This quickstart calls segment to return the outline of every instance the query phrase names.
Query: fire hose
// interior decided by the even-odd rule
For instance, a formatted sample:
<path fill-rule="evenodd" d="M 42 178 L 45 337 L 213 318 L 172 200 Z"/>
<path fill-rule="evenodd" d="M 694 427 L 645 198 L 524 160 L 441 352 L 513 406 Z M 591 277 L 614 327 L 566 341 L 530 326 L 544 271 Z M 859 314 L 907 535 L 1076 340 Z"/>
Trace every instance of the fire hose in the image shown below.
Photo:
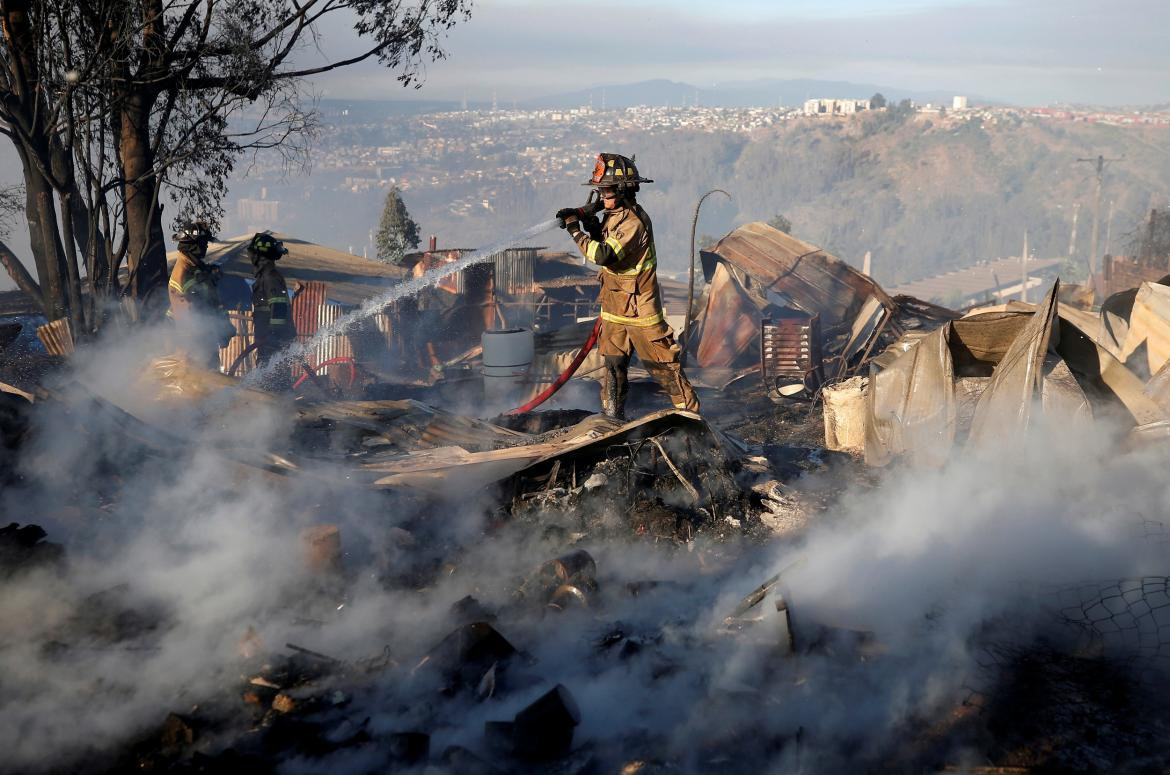
<path fill-rule="evenodd" d="M 508 412 L 510 416 L 530 411 L 543 403 L 558 391 L 576 372 L 596 343 L 602 329 L 602 320 L 600 315 L 596 320 L 589 336 L 580 350 L 569 365 L 551 385 L 527 403 Z"/>

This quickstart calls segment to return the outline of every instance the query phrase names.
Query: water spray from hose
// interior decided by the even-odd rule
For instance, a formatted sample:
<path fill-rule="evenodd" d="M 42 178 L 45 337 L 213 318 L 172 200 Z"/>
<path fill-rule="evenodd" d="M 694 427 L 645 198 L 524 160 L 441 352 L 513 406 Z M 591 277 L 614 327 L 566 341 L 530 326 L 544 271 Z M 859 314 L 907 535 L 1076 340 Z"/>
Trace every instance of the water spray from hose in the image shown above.
<path fill-rule="evenodd" d="M 491 260 L 504 251 L 559 226 L 555 218 L 533 226 L 518 235 L 485 248 L 477 250 L 452 262 L 439 265 L 419 277 L 405 281 L 390 288 L 385 292 L 367 300 L 356 309 L 323 326 L 309 339 L 292 343 L 269 360 L 267 364 L 247 374 L 242 381 L 243 385 L 253 386 L 259 384 L 276 368 L 287 368 L 288 361 L 299 362 L 328 338 L 345 332 L 358 322 L 381 312 L 390 304 L 400 299 L 415 295 L 446 277 L 471 266 Z"/>

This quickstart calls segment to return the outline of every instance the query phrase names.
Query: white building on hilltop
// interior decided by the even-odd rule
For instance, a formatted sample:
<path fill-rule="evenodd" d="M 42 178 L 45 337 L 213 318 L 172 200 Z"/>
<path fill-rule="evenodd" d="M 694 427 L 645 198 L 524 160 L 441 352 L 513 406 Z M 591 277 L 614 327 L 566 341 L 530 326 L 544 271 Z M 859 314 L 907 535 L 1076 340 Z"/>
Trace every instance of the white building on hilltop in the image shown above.
<path fill-rule="evenodd" d="M 803 111 L 805 115 L 845 115 L 871 109 L 870 100 L 844 99 L 831 99 L 821 98 L 807 100 L 804 104 Z"/>

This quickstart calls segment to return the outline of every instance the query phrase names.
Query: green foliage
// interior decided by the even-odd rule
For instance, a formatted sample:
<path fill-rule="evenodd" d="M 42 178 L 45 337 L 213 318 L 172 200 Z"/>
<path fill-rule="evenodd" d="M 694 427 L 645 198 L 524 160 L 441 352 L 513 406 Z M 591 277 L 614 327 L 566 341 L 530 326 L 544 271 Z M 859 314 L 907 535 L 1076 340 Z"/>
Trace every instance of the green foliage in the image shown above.
<path fill-rule="evenodd" d="M 790 220 L 782 214 L 777 214 L 767 221 L 768 225 L 778 230 L 787 234 L 791 234 L 792 228 L 792 224 Z"/>
<path fill-rule="evenodd" d="M 375 240 L 377 251 L 377 259 L 385 263 L 400 264 L 408 248 L 418 248 L 419 236 L 417 225 L 410 216 L 398 188 L 393 186 L 387 195 Z"/>
<path fill-rule="evenodd" d="M 878 109 L 887 107 L 887 99 L 879 92 L 873 95 L 870 99 L 870 105 L 872 109 Z"/>

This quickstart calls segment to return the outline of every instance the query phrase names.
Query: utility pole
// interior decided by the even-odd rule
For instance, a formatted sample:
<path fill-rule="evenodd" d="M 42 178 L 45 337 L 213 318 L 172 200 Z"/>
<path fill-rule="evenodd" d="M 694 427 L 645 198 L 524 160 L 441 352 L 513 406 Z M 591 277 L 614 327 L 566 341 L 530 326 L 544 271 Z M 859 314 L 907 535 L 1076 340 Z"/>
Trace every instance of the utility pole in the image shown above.
<path fill-rule="evenodd" d="M 1093 210 L 1093 224 L 1091 234 L 1091 252 L 1088 263 L 1090 280 L 1091 285 L 1096 273 L 1096 267 L 1098 255 L 1098 243 L 1101 195 L 1104 169 L 1106 164 L 1112 162 L 1118 161 L 1122 159 L 1107 159 L 1099 154 L 1096 158 L 1081 158 L 1076 161 L 1083 163 L 1094 163 L 1096 168 L 1096 181 Z"/>
<path fill-rule="evenodd" d="M 1027 302 L 1027 294 L 1029 281 L 1027 264 L 1028 256 L 1028 233 L 1026 229 L 1024 235 L 1024 239 L 1021 257 L 1022 285 L 1021 283 L 1021 302 Z"/>
<path fill-rule="evenodd" d="M 1111 199 L 1109 202 L 1109 208 L 1106 223 L 1106 233 L 1103 254 L 1107 255 L 1111 255 L 1111 231 L 1114 213 L 1115 200 Z"/>

